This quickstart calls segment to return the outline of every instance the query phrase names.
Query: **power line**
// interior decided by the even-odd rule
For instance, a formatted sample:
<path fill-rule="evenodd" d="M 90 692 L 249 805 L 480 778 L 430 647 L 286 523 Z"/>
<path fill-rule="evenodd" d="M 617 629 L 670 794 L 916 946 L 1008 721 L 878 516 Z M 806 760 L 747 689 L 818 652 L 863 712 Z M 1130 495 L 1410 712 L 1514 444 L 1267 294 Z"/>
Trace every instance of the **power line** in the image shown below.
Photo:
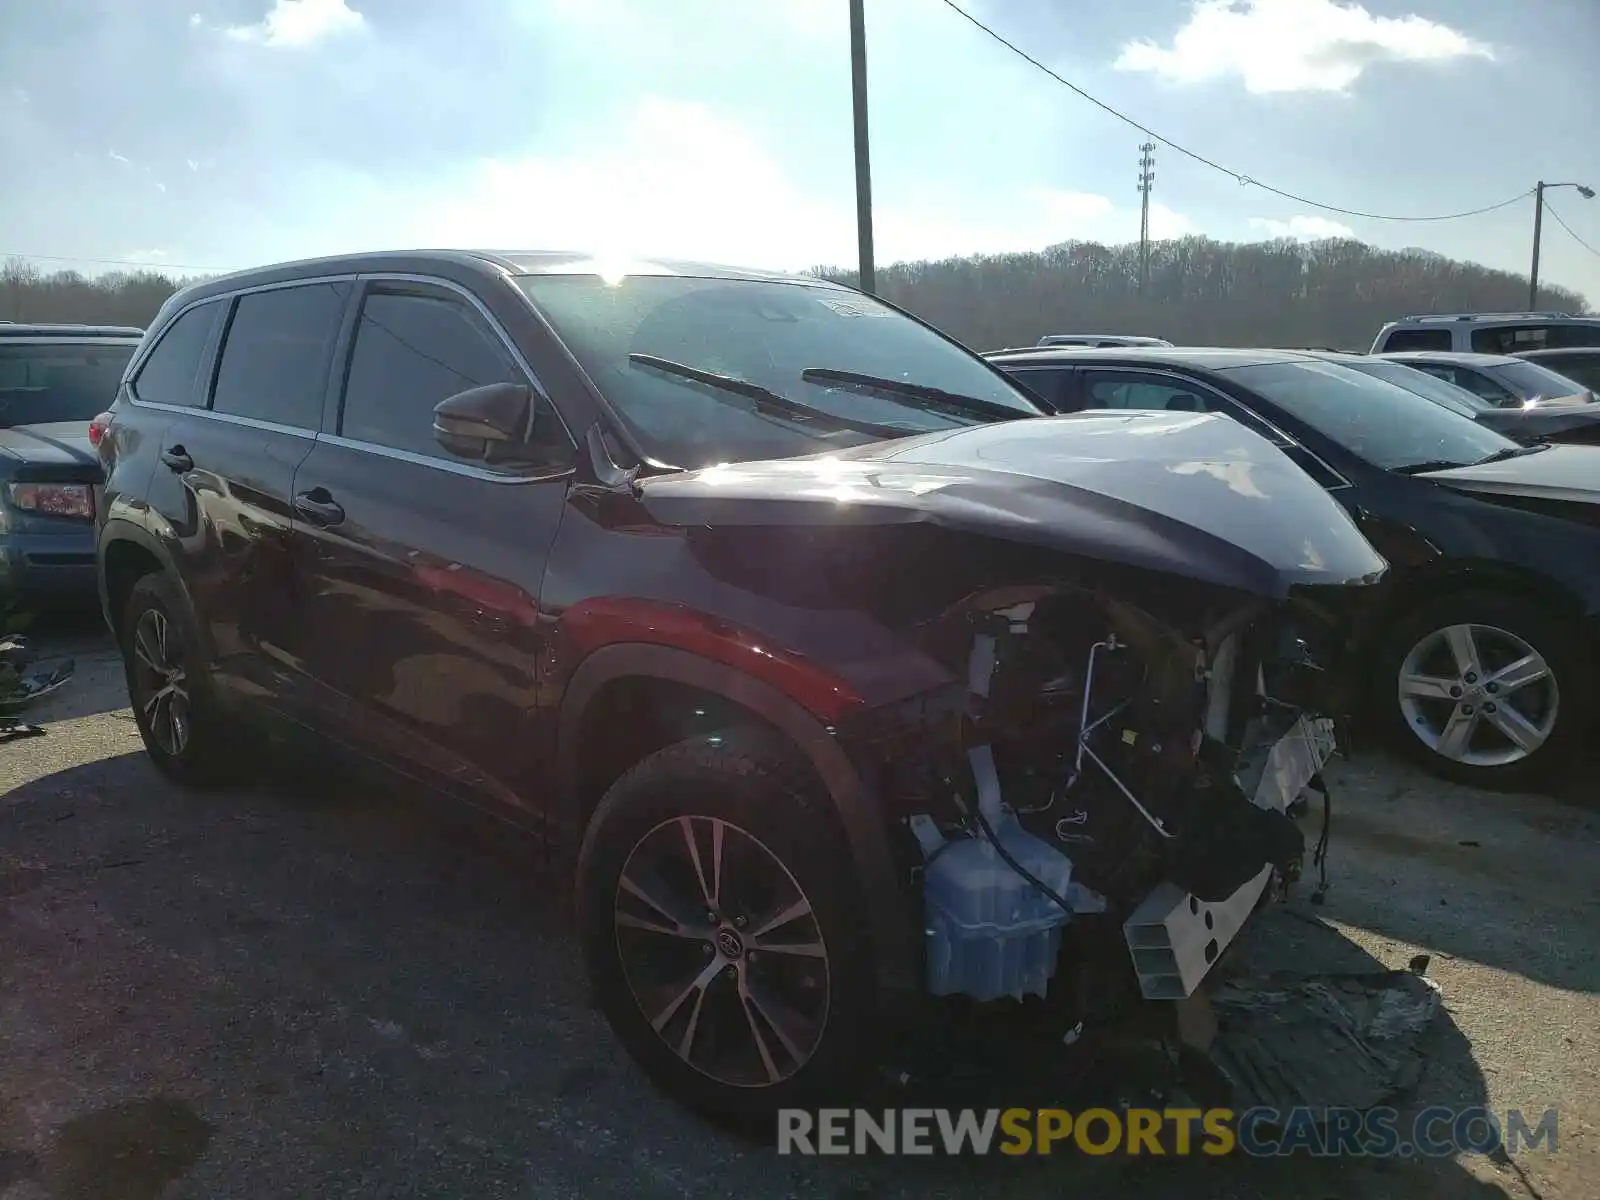
<path fill-rule="evenodd" d="M 1545 211 L 1582 247 L 1600 258 L 1600 250 L 1586 241 L 1575 232 L 1549 203 L 1545 200 Z"/>
<path fill-rule="evenodd" d="M 1337 214 L 1365 219 L 1401 222 L 1437 222 L 1479 215 L 1511 206 L 1534 194 L 1531 188 L 1498 203 L 1460 212 L 1423 216 L 1413 216 L 1373 213 L 1326 204 L 1262 182 L 1225 166 L 1158 133 L 1082 89 L 973 16 L 952 0 L 939 1 L 991 38 L 1085 100 L 1156 141 L 1201 164 L 1233 178 L 1240 184 L 1254 187 L 1302 205 Z"/>
<path fill-rule="evenodd" d="M 153 270 L 173 269 L 198 271 L 209 273 L 223 273 L 220 268 L 178 263 L 152 263 L 121 259 L 37 254 L 18 251 L 10 251 L 0 250 L 0 258 L 18 258 L 48 262 L 130 266 Z"/>

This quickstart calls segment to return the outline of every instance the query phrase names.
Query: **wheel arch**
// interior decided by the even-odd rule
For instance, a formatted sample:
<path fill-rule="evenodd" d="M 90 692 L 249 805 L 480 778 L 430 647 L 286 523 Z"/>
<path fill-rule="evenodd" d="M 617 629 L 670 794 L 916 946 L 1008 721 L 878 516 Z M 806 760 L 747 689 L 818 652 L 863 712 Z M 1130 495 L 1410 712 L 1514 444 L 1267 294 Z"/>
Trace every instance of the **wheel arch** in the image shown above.
<path fill-rule="evenodd" d="M 586 766 L 595 717 L 618 687 L 674 688 L 714 698 L 734 712 L 748 715 L 784 739 L 808 762 L 838 815 L 866 906 L 881 988 L 895 992 L 916 991 L 918 974 L 912 921 L 905 892 L 897 885 L 891 850 L 878 803 L 832 734 L 814 715 L 773 686 L 730 667 L 683 650 L 645 643 L 621 643 L 603 647 L 588 655 L 569 678 L 558 712 L 556 745 L 557 789 L 551 830 L 565 856 L 574 854 L 600 797 L 593 794 L 594 775 Z M 614 780 L 639 757 L 608 764 L 607 771 Z"/>
<path fill-rule="evenodd" d="M 1474 592 L 1496 593 L 1534 601 L 1570 624 L 1592 654 L 1599 648 L 1582 598 L 1559 582 L 1528 568 L 1495 561 L 1455 559 L 1429 570 L 1412 572 L 1397 580 L 1384 603 L 1380 618 L 1372 627 L 1373 641 L 1380 645 L 1390 630 L 1428 604 L 1447 595 Z"/>
<path fill-rule="evenodd" d="M 103 527 L 97 540 L 98 586 L 102 612 L 109 627 L 120 638 L 119 621 L 128 597 L 140 577 L 162 571 L 177 581 L 191 618 L 196 617 L 192 601 L 166 550 L 159 541 L 146 530 L 130 521 L 112 518 Z M 198 622 L 193 622 L 192 627 L 199 629 Z"/>

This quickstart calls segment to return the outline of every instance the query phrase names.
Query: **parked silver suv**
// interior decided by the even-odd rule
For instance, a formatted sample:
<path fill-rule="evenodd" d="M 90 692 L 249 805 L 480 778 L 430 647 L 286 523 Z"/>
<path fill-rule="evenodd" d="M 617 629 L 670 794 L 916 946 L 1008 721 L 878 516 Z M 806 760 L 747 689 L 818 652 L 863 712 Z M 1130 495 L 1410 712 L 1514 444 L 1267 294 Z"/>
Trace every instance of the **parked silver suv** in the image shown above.
<path fill-rule="evenodd" d="M 1373 354 L 1413 351 L 1449 352 L 1509 355 L 1524 351 L 1551 348 L 1600 346 L 1600 317 L 1585 317 L 1556 312 L 1523 312 L 1515 313 L 1469 313 L 1408 316 L 1384 325 L 1368 351 Z"/>

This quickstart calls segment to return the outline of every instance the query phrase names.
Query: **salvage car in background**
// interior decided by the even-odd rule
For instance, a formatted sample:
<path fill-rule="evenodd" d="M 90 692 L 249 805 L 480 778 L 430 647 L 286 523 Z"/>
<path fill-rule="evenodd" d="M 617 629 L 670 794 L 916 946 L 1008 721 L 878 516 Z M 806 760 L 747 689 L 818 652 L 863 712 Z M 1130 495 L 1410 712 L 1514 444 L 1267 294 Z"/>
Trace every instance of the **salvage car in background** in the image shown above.
<path fill-rule="evenodd" d="M 0 598 L 27 606 L 48 601 L 92 602 L 95 595 L 94 515 L 101 469 L 90 442 L 89 422 L 114 399 L 122 373 L 143 333 L 137 328 L 0 322 L 0 545 Z"/>
<path fill-rule="evenodd" d="M 1381 357 L 1427 372 L 1469 391 L 1497 407 L 1512 409 L 1533 405 L 1553 407 L 1587 405 L 1595 402 L 1594 394 L 1583 385 L 1543 366 L 1517 357 L 1468 353 L 1452 354 L 1419 351 L 1385 355 Z"/>
<path fill-rule="evenodd" d="M 1387 568 L 1337 503 L 1267 440 L 1219 417 L 1109 414 L 1052 419 L 1003 374 L 922 323 L 875 299 L 828 282 L 680 263 L 603 264 L 567 255 L 415 252 L 316 260 L 209 280 L 167 302 L 103 425 L 108 500 L 99 539 L 105 612 L 123 647 L 132 706 L 150 758 L 175 780 L 212 782 L 247 768 L 233 714 L 272 718 L 544 832 L 552 855 L 575 869 L 579 932 L 597 1000 L 626 1048 L 674 1095 L 729 1120 L 839 1100 L 930 995 L 986 1000 L 1048 993 L 1071 923 L 1107 930 L 1112 958 L 1064 965 L 1067 1002 L 1084 970 L 1114 970 L 1150 999 L 1191 995 L 1270 886 L 1297 873 L 1305 841 L 1286 810 L 1324 761 L 1353 612 Z"/>
<path fill-rule="evenodd" d="M 1349 511 L 1393 568 L 1368 645 L 1373 708 L 1401 745 L 1443 776 L 1483 786 L 1510 787 L 1541 779 L 1567 762 L 1591 727 L 1596 646 L 1600 641 L 1600 446 L 1524 446 L 1415 393 L 1310 353 L 1272 350 L 1181 349 L 1164 351 L 1039 350 L 991 357 L 1050 406 L 1064 412 L 1109 408 L 1226 413 L 1276 442 Z"/>
<path fill-rule="evenodd" d="M 1324 361 L 1333 362 L 1412 391 L 1524 444 L 1545 441 L 1600 445 L 1600 403 L 1565 405 L 1523 405 L 1511 408 L 1496 405 L 1438 375 L 1387 357 L 1332 352 L 1316 354 Z"/>

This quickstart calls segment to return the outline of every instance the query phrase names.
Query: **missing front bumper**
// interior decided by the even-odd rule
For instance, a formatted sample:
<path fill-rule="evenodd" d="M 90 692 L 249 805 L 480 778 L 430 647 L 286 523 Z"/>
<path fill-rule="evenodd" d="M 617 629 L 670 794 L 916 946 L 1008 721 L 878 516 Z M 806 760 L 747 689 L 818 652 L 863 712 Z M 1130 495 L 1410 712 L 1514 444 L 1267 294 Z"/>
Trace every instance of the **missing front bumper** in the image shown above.
<path fill-rule="evenodd" d="M 1273 867 L 1264 863 L 1259 873 L 1221 902 L 1207 903 L 1173 882 L 1163 882 L 1151 891 L 1122 925 L 1142 995 L 1148 1000 L 1181 1000 L 1192 995 L 1254 912 L 1272 877 Z M 1301 716 L 1278 739 L 1240 771 L 1239 785 L 1258 807 L 1281 812 L 1288 809 L 1326 765 L 1335 748 L 1332 721 Z"/>

